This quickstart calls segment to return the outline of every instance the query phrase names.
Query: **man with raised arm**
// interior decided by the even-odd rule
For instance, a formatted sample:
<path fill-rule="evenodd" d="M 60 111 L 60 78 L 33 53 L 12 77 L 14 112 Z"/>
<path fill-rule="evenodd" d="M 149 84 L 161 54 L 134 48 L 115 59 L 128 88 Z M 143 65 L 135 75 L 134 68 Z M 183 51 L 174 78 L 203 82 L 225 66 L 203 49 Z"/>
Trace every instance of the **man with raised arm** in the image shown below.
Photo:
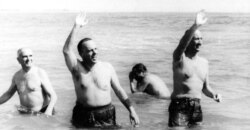
<path fill-rule="evenodd" d="M 130 84 L 131 92 L 133 93 L 140 92 L 147 93 L 147 94 L 155 96 L 159 98 L 168 98 L 170 97 L 170 93 L 167 87 L 167 86 L 161 78 L 156 75 L 152 74 L 151 73 L 147 71 L 147 69 L 145 65 L 141 63 L 138 63 L 133 67 L 131 72 L 129 74 Z"/>
<path fill-rule="evenodd" d="M 174 83 L 173 92 L 171 95 L 171 102 L 169 108 L 169 127 L 176 126 L 182 126 L 199 124 L 202 120 L 202 112 L 200 102 L 202 92 L 207 96 L 213 99 L 218 102 L 222 101 L 221 100 L 221 96 L 215 93 L 209 85 L 208 74 L 208 61 L 203 58 L 198 56 L 197 52 L 198 53 L 202 44 L 202 37 L 200 31 L 197 29 L 201 26 L 206 23 L 207 19 L 203 11 L 202 11 L 197 14 L 194 24 L 185 32 L 185 34 L 180 41 L 178 46 L 175 50 L 173 54 L 173 77 Z"/>
<path fill-rule="evenodd" d="M 33 65 L 33 54 L 31 49 L 26 48 L 22 48 L 18 50 L 17 55 L 18 55 L 17 59 L 20 64 L 21 64 L 22 68 L 14 74 L 11 84 L 10 88 L 0 97 L 0 104 L 2 104 L 9 100 L 14 94 L 17 91 L 19 95 L 20 103 L 21 106 L 17 109 L 22 113 L 43 113 L 47 115 L 52 115 L 54 112 L 54 106 L 56 102 L 57 98 L 56 93 L 55 93 L 48 77 L 45 71 L 42 69 Z"/>
<path fill-rule="evenodd" d="M 72 30 L 69 35 L 64 45 L 63 52 L 67 66 L 72 75 L 73 80 L 75 88 L 76 96 L 76 104 L 73 110 L 72 124 L 77 127 L 99 127 L 116 126 L 116 122 L 115 107 L 111 103 L 111 87 L 115 93 L 123 104 L 127 109 L 129 111 L 131 124 L 133 121 L 136 127 L 139 123 L 139 119 L 127 95 L 124 90 L 121 86 L 117 77 L 116 72 L 111 64 L 106 62 L 98 61 L 97 58 L 97 47 L 94 41 L 89 38 L 85 38 L 81 40 L 78 44 L 77 48 L 82 61 L 78 60 L 75 55 L 73 51 L 73 44 L 74 38 L 78 29 L 87 24 L 86 18 L 86 14 L 79 14 L 76 18 L 75 23 Z"/>

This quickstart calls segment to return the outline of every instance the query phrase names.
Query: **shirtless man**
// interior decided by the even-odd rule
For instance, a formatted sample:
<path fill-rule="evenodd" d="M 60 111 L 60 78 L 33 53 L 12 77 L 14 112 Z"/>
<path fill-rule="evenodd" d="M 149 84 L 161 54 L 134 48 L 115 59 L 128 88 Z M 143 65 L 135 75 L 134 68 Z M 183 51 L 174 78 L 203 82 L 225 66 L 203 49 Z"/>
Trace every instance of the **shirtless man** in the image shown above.
<path fill-rule="evenodd" d="M 132 70 L 129 75 L 131 92 L 133 93 L 138 92 L 144 92 L 151 95 L 161 98 L 168 98 L 170 97 L 170 93 L 166 85 L 162 79 L 156 75 L 152 74 L 148 72 L 146 66 L 141 63 L 137 63 L 132 69 Z"/>
<path fill-rule="evenodd" d="M 202 37 L 200 31 L 197 29 L 207 21 L 207 20 L 203 11 L 202 11 L 197 14 L 194 24 L 187 30 L 185 34 L 180 41 L 179 45 L 175 50 L 173 54 L 173 73 L 174 85 L 173 92 L 171 95 L 171 102 L 169 108 L 169 127 L 176 126 L 184 126 L 188 125 L 199 124 L 202 120 L 202 113 L 200 104 L 200 100 L 202 96 L 202 92 L 207 96 L 213 99 L 218 102 L 222 101 L 221 100 L 221 96 L 215 93 L 209 85 L 208 74 L 208 61 L 203 58 L 198 56 L 197 52 L 198 53 L 202 44 Z"/>
<path fill-rule="evenodd" d="M 94 41 L 89 38 L 85 38 L 80 41 L 77 46 L 79 54 L 83 61 L 78 60 L 75 55 L 73 51 L 73 45 L 74 37 L 76 34 L 76 30 L 87 24 L 86 18 L 86 14 L 79 14 L 76 19 L 75 23 L 72 30 L 69 35 L 64 45 L 63 52 L 67 66 L 72 75 L 73 80 L 75 88 L 76 96 L 76 104 L 73 110 L 72 124 L 77 127 L 99 127 L 116 126 L 115 107 L 111 103 L 111 90 L 113 89 L 115 93 L 123 104 L 128 110 L 130 114 L 130 118 L 131 124 L 133 121 L 136 127 L 139 123 L 139 119 L 127 95 L 124 90 L 121 86 L 115 71 L 113 67 L 110 63 L 99 61 L 97 59 L 97 47 Z"/>
<path fill-rule="evenodd" d="M 21 64 L 22 68 L 14 74 L 10 88 L 0 97 L 0 104 L 2 104 L 9 100 L 14 94 L 16 91 L 18 92 L 21 106 L 19 109 L 21 113 L 26 113 L 41 112 L 47 115 L 52 115 L 55 103 L 56 103 L 57 98 L 56 94 L 53 89 L 48 77 L 45 71 L 42 69 L 33 65 L 33 57 L 32 50 L 25 48 L 23 48 L 18 50 L 17 55 L 18 55 L 17 59 L 20 64 Z"/>

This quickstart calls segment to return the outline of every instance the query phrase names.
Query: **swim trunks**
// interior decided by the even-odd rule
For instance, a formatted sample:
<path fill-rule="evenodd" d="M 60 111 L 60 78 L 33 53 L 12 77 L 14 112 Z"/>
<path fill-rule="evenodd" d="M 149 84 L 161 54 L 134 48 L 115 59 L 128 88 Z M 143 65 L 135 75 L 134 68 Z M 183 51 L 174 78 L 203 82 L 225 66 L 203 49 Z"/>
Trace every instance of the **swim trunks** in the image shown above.
<path fill-rule="evenodd" d="M 45 113 L 45 112 L 47 109 L 48 105 L 44 107 L 38 112 L 44 113 Z M 52 113 L 52 115 L 55 115 L 55 108 L 53 108 Z"/>
<path fill-rule="evenodd" d="M 180 98 L 182 99 L 172 99 L 169 108 L 169 121 L 168 123 L 169 127 L 180 126 L 188 126 L 197 124 L 201 122 L 202 122 L 202 112 L 200 103 L 200 99 Z"/>
<path fill-rule="evenodd" d="M 22 106 L 17 106 L 17 110 L 22 114 L 32 114 L 36 115 L 40 114 L 45 113 L 46 109 L 47 109 L 48 105 L 44 107 L 39 111 L 34 111 L 26 108 Z M 56 114 L 55 113 L 55 110 L 53 107 L 52 115 Z"/>
<path fill-rule="evenodd" d="M 77 102 L 73 110 L 72 123 L 75 127 L 79 128 L 84 127 L 84 128 L 93 127 L 102 127 L 100 128 L 107 127 L 116 127 L 116 116 L 115 107 L 111 104 L 99 107 L 85 107 L 81 105 L 81 104 Z"/>

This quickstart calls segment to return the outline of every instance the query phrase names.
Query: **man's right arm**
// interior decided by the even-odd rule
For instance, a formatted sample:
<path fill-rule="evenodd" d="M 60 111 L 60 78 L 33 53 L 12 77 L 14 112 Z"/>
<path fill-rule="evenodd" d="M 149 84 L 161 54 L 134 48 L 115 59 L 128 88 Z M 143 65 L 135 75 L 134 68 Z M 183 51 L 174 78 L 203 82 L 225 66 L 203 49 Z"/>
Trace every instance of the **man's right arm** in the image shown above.
<path fill-rule="evenodd" d="M 63 52 L 65 59 L 66 64 L 69 70 L 72 72 L 74 67 L 77 65 L 77 60 L 76 56 L 73 51 L 73 44 L 74 38 L 77 32 L 77 28 L 82 27 L 82 26 L 87 24 L 87 22 L 85 18 L 86 18 L 86 14 L 84 13 L 85 14 L 80 14 L 76 17 L 74 25 L 67 39 L 63 48 Z"/>
<path fill-rule="evenodd" d="M 12 82 L 10 87 L 0 98 L 0 104 L 2 104 L 9 100 L 14 94 L 17 90 L 17 88 L 14 82 L 14 78 L 13 77 Z"/>
<path fill-rule="evenodd" d="M 67 39 L 63 48 L 63 52 L 66 64 L 69 70 L 72 72 L 73 68 L 77 65 L 77 60 L 76 56 L 73 51 L 73 43 L 74 39 L 73 41 L 76 31 L 76 26 L 75 23 Z"/>
<path fill-rule="evenodd" d="M 179 44 L 175 50 L 173 54 L 174 61 L 178 61 L 182 59 L 181 58 L 182 55 L 185 51 L 191 40 L 193 36 L 195 31 L 196 31 L 198 27 L 194 24 L 194 25 L 191 26 L 190 29 L 187 30 L 184 35 L 181 39 Z"/>
<path fill-rule="evenodd" d="M 200 11 L 196 16 L 195 23 L 190 27 L 191 28 L 187 30 L 184 35 L 181 39 L 179 44 L 175 50 L 173 54 L 173 57 L 174 61 L 178 61 L 182 59 L 181 58 L 182 55 L 185 51 L 187 47 L 191 41 L 194 34 L 197 29 L 207 21 L 207 17 L 206 19 L 205 15 L 203 11 Z"/>

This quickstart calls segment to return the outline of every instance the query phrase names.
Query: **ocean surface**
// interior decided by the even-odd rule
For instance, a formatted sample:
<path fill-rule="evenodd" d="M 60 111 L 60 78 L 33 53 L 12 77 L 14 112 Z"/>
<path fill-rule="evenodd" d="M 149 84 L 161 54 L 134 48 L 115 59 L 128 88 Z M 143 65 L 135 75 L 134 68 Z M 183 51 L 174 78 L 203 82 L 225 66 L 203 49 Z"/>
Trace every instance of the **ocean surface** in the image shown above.
<path fill-rule="evenodd" d="M 129 87 L 128 73 L 131 71 L 132 66 L 139 62 L 143 63 L 147 66 L 149 71 L 161 77 L 166 83 L 171 92 L 173 86 L 172 71 L 172 54 L 184 32 L 192 25 L 195 17 L 195 13 L 88 13 L 89 24 L 80 30 L 76 38 L 75 45 L 75 53 L 78 54 L 76 50 L 76 44 L 81 38 L 90 37 L 95 40 L 99 48 L 99 52 L 98 56 L 99 60 L 110 62 L 116 70 L 121 84 L 133 102 L 136 110 L 140 118 L 141 123 L 139 128 L 134 128 L 137 130 L 162 130 L 171 129 L 167 127 L 168 118 L 168 107 L 170 100 L 158 99 L 145 94 L 131 94 Z M 74 105 L 76 99 L 72 79 L 70 73 L 67 69 L 63 57 L 62 48 L 67 37 L 73 25 L 76 13 L 8 13 L 0 12 L 0 96 L 9 88 L 13 74 L 21 68 L 16 59 L 16 50 L 23 47 L 30 47 L 34 52 L 34 63 L 46 70 L 58 96 L 58 100 L 55 107 L 57 112 L 55 116 L 47 118 L 43 116 L 20 115 L 17 111 L 15 106 L 19 104 L 19 99 L 17 93 L 7 102 L 0 106 L 0 129 L 9 130 L 16 129 L 21 130 L 34 129 L 73 130 L 75 129 L 70 122 Z M 209 59 L 210 77 L 210 84 L 212 88 L 223 96 L 223 101 L 218 103 L 203 95 L 202 101 L 202 105 L 204 120 L 202 125 L 192 128 L 171 128 L 175 129 L 200 130 L 250 130 L 250 124 L 250 42 L 250 14 L 236 14 L 208 13 L 208 22 L 201 29 L 203 36 L 204 43 L 199 55 Z M 113 103 L 117 109 L 117 122 L 125 129 L 133 129 L 130 124 L 128 112 L 112 91 Z"/>

